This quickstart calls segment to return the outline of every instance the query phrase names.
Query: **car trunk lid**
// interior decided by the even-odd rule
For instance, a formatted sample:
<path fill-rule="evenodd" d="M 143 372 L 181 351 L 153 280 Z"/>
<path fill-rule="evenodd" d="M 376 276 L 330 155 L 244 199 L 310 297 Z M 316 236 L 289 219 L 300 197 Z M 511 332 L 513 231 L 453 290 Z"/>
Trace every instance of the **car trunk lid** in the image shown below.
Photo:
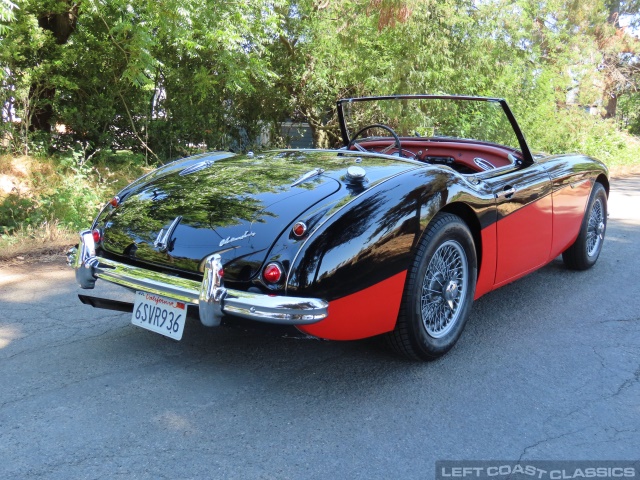
<path fill-rule="evenodd" d="M 326 152 L 297 151 L 293 150 L 254 156 L 235 156 L 228 158 L 213 158 L 201 157 L 197 162 L 187 161 L 184 168 L 173 167 L 166 174 L 153 176 L 147 182 L 138 182 L 125 190 L 124 201 L 100 219 L 99 225 L 103 231 L 102 247 L 106 252 L 151 265 L 194 273 L 202 271 L 202 261 L 213 253 L 220 253 L 225 261 L 236 260 L 246 257 L 263 260 L 270 248 L 283 231 L 310 209 L 328 197 L 337 202 L 349 201 L 345 197 L 354 196 L 354 190 L 343 181 L 347 168 L 357 160 L 352 156 Z M 368 165 L 369 183 L 373 184 L 403 170 L 417 167 L 398 161 L 369 158 L 363 164 Z"/>

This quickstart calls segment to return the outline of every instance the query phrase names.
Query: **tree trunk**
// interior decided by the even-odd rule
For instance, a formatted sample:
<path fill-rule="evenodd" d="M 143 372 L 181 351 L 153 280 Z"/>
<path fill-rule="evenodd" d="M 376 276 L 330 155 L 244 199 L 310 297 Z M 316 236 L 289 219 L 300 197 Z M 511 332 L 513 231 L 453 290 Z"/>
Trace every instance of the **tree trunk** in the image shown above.
<path fill-rule="evenodd" d="M 604 118 L 614 118 L 616 115 L 617 106 L 618 100 L 618 96 L 615 94 L 611 94 L 607 97 L 607 101 L 606 101 Z"/>
<path fill-rule="evenodd" d="M 42 29 L 51 31 L 56 39 L 56 43 L 60 45 L 66 44 L 70 36 L 76 28 L 79 9 L 78 4 L 73 4 L 68 0 L 62 0 L 61 2 L 67 8 L 61 13 L 53 13 L 43 12 L 38 17 L 38 21 L 39 25 Z"/>
<path fill-rule="evenodd" d="M 330 140 L 327 134 L 326 130 L 322 129 L 323 125 L 322 121 L 313 111 L 313 109 L 305 109 L 304 113 L 311 130 L 313 140 L 314 148 L 330 148 Z"/>
<path fill-rule="evenodd" d="M 618 96 L 616 92 L 617 88 L 617 83 L 613 78 L 618 68 L 619 59 L 617 53 L 604 53 L 603 63 L 606 67 L 605 87 L 603 93 L 603 103 L 605 108 L 605 112 L 602 118 L 614 118 L 616 114 L 618 100 Z M 612 0 L 609 6 L 609 14 L 607 22 L 614 27 L 617 32 L 620 28 L 619 18 L 620 14 L 620 0 Z"/>
<path fill-rule="evenodd" d="M 79 9 L 78 4 L 73 4 L 68 0 L 61 0 L 60 2 L 64 10 L 62 13 L 56 13 L 44 12 L 38 15 L 38 23 L 41 28 L 52 32 L 56 40 L 56 44 L 61 45 L 66 44 L 70 36 L 76 28 Z M 53 102 L 56 90 L 54 86 L 44 87 L 36 81 L 31 85 L 29 96 L 35 106 L 30 124 L 30 131 L 37 131 L 51 132 L 51 119 L 53 115 Z"/>
<path fill-rule="evenodd" d="M 621 28 L 620 27 L 619 20 L 620 12 L 621 0 L 612 0 L 609 6 L 609 15 L 607 21 L 617 29 Z"/>
<path fill-rule="evenodd" d="M 42 88 L 38 83 L 33 83 L 30 88 L 29 99 L 33 106 L 31 118 L 29 125 L 29 132 L 38 131 L 51 132 L 51 118 L 53 115 L 53 107 L 52 103 L 55 96 L 55 88 Z"/>
<path fill-rule="evenodd" d="M 309 122 L 313 139 L 313 143 L 315 148 L 321 148 L 323 149 L 330 148 L 329 142 L 329 138 L 327 134 L 319 125 L 315 125 L 311 122 Z"/>

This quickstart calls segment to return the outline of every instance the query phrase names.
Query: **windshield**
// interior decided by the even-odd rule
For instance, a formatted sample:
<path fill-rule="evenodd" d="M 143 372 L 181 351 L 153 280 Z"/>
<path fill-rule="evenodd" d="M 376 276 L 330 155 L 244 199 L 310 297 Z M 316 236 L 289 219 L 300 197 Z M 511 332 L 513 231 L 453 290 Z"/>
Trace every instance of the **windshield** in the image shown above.
<path fill-rule="evenodd" d="M 468 139 L 502 145 L 515 149 L 520 149 L 520 143 L 499 99 L 474 99 L 470 97 L 446 98 L 420 98 L 405 96 L 404 97 L 357 99 L 340 101 L 344 117 L 344 124 L 348 138 L 352 139 L 364 127 L 374 124 L 382 124 L 392 128 L 401 137 L 415 137 Z M 383 128 L 370 128 L 358 135 L 358 140 L 363 141 L 369 138 L 392 137 L 391 133 Z"/>

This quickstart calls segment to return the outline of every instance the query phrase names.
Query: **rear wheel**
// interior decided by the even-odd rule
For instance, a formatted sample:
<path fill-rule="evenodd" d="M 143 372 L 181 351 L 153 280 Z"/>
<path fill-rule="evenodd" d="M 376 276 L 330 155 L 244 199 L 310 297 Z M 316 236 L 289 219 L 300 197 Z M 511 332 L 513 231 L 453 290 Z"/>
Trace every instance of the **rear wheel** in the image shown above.
<path fill-rule="evenodd" d="M 580 231 L 576 240 L 562 255 L 564 263 L 568 268 L 576 270 L 585 270 L 593 266 L 597 261 L 603 245 L 607 219 L 607 199 L 606 192 L 602 184 L 596 182 L 591 193 Z"/>
<path fill-rule="evenodd" d="M 388 343 L 399 353 L 413 359 L 429 360 L 437 358 L 451 349 L 460 336 L 469 315 L 474 296 L 477 273 L 477 264 L 475 248 L 472 235 L 465 223 L 457 216 L 447 213 L 439 213 L 432 221 L 420 242 L 414 262 L 408 273 L 400 312 L 395 330 L 387 334 Z"/>

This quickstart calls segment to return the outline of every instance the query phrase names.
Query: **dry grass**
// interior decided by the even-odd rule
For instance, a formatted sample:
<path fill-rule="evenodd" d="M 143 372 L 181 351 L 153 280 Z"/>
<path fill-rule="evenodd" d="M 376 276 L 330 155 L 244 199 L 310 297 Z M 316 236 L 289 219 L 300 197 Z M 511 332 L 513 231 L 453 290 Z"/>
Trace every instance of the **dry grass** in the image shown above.
<path fill-rule="evenodd" d="M 640 175 L 640 165 L 636 164 L 629 165 L 622 165 L 614 166 L 610 168 L 610 176 L 614 179 L 619 178 L 623 178 L 631 176 Z"/>
<path fill-rule="evenodd" d="M 0 157 L 0 198 L 11 193 L 28 194 L 31 189 L 30 177 L 32 172 L 32 163 L 30 157 L 12 157 L 4 155 Z"/>
<path fill-rule="evenodd" d="M 58 158 L 39 158 L 27 156 L 0 155 L 0 208 L 0 239 L 0 262 L 6 264 L 9 260 L 46 255 L 54 252 L 58 254 L 65 252 L 68 247 L 77 243 L 77 228 L 70 227 L 79 219 L 71 217 L 61 217 L 62 214 L 74 213 L 78 216 L 78 212 L 64 209 L 65 202 L 51 203 L 52 199 L 67 198 L 67 202 L 82 197 L 82 203 L 94 202 L 96 190 L 100 202 L 106 201 L 109 196 L 152 168 L 130 164 L 128 158 L 111 168 L 103 163 L 92 167 L 78 176 L 76 171 L 64 166 Z M 43 198 L 48 201 L 48 211 L 39 210 Z M 14 218 L 27 217 L 16 227 Z M 29 200 L 26 204 L 17 203 L 21 199 Z M 85 190 L 92 194 L 85 196 Z M 28 218 L 38 219 L 36 223 Z M 30 214 L 25 208 L 32 209 Z M 49 219 L 42 222 L 42 217 Z"/>
<path fill-rule="evenodd" d="M 10 234 L 0 234 L 0 262 L 6 264 L 12 261 L 52 254 L 59 254 L 65 251 L 71 245 L 76 243 L 77 233 L 63 226 L 57 220 L 34 226 L 21 226 Z M 50 179 L 55 173 L 53 166 L 48 162 L 42 161 L 26 156 L 19 156 L 1 155 L 0 160 L 0 201 L 8 194 L 17 194 L 27 197 L 34 195 L 32 178 L 35 173 Z"/>

